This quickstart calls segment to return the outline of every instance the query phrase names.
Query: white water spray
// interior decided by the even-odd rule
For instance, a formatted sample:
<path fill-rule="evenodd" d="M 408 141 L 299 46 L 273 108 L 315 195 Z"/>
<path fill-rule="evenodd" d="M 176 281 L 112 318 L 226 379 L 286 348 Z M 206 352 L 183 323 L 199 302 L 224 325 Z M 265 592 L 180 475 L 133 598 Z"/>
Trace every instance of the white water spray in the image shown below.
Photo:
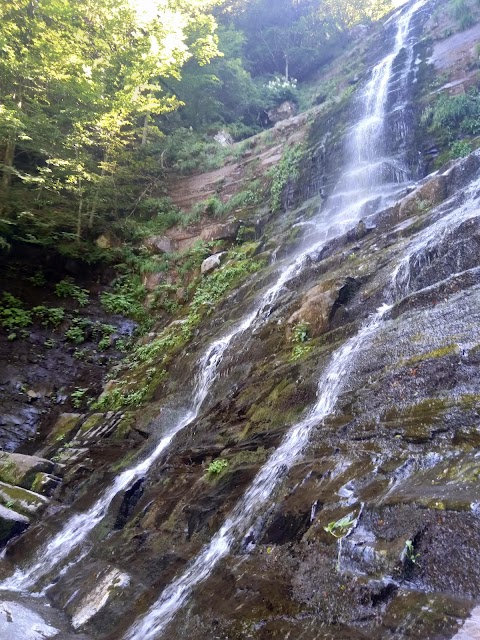
<path fill-rule="evenodd" d="M 260 509 L 271 502 L 272 493 L 284 476 L 301 455 L 309 441 L 312 430 L 317 427 L 325 417 L 332 413 L 339 394 L 351 370 L 355 356 L 368 342 L 368 338 L 374 333 L 382 318 L 391 307 L 384 305 L 358 333 L 344 344 L 333 356 L 319 383 L 317 391 L 317 401 L 304 420 L 295 425 L 288 433 L 279 447 L 255 478 L 252 484 L 219 531 L 182 576 L 169 585 L 147 615 L 136 623 L 125 636 L 125 640 L 155 640 L 189 596 L 194 587 L 209 576 L 218 562 L 227 555 L 235 542 L 247 532 Z"/>

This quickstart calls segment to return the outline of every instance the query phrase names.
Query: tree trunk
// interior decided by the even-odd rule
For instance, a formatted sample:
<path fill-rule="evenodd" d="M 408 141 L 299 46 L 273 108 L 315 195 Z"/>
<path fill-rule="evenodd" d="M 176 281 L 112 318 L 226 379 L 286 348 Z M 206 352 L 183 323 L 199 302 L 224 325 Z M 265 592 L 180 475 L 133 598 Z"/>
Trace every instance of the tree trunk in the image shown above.
<path fill-rule="evenodd" d="M 83 195 L 82 184 L 82 180 L 79 176 L 78 181 L 79 203 L 78 207 L 77 220 L 77 233 L 76 231 L 77 242 L 80 242 L 82 229 L 83 205 Z"/>
<path fill-rule="evenodd" d="M 147 113 L 144 118 L 143 131 L 142 137 L 141 146 L 145 146 L 147 144 L 148 138 L 148 131 L 149 119 L 150 117 L 148 113 Z"/>
<path fill-rule="evenodd" d="M 105 169 L 103 166 L 100 175 L 100 180 L 94 193 L 93 200 L 90 212 L 88 223 L 88 228 L 91 229 L 93 228 L 93 224 L 97 208 L 99 192 L 100 184 L 101 186 L 102 179 L 105 175 Z M 107 162 L 107 153 L 105 153 L 104 162 Z"/>

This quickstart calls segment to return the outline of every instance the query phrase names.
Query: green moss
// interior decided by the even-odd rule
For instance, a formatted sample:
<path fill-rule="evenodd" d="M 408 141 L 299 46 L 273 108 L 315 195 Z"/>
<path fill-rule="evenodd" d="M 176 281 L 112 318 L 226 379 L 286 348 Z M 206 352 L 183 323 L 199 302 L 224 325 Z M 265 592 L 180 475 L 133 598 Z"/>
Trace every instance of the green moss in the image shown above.
<path fill-rule="evenodd" d="M 464 394 L 458 399 L 458 403 L 461 408 L 467 410 L 480 409 L 480 394 Z"/>
<path fill-rule="evenodd" d="M 269 453 L 264 447 L 260 447 L 255 450 L 251 451 L 241 451 L 235 454 L 229 458 L 229 469 L 237 468 L 243 466 L 249 466 L 254 465 L 256 466 L 263 465 L 268 457 Z"/>
<path fill-rule="evenodd" d="M 76 427 L 81 417 L 81 414 L 62 414 L 59 418 L 53 428 L 48 438 L 49 442 L 54 442 L 58 443 L 63 441 Z"/>
<path fill-rule="evenodd" d="M 101 421 L 105 420 L 105 413 L 93 413 L 84 421 L 80 428 L 80 433 L 84 434 L 91 429 L 99 425 Z"/>
<path fill-rule="evenodd" d="M 18 472 L 18 468 L 13 461 L 7 461 L 2 460 L 3 455 L 0 459 L 0 480 L 6 483 L 14 485 L 18 483 L 21 478 Z"/>
<path fill-rule="evenodd" d="M 133 425 L 135 424 L 135 414 L 132 412 L 126 412 L 122 417 L 115 429 L 113 436 L 113 440 L 121 440 L 125 438 L 131 430 Z"/>
<path fill-rule="evenodd" d="M 37 493 L 42 493 L 42 489 L 44 484 L 46 474 L 42 472 L 40 472 L 36 474 L 34 479 L 32 483 L 31 490 Z"/>
<path fill-rule="evenodd" d="M 423 354 L 419 354 L 408 359 L 403 361 L 404 366 L 409 366 L 421 362 L 429 360 L 438 359 L 451 355 L 458 353 L 458 344 L 451 344 L 425 353 Z"/>

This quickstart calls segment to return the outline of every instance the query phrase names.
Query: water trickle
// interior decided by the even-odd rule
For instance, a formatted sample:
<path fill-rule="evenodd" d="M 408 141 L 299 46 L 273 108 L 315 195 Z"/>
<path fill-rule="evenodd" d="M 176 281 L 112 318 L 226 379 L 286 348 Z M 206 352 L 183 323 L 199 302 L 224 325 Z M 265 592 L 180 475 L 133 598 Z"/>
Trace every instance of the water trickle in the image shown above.
<path fill-rule="evenodd" d="M 457 194 L 445 203 L 442 208 L 450 209 L 449 213 L 443 215 L 441 210 L 440 217 L 417 235 L 396 267 L 392 275 L 393 287 L 397 296 L 405 295 L 409 289 L 412 273 L 416 273 L 423 267 L 429 264 L 432 256 L 444 237 L 462 225 L 466 221 L 479 216 L 480 198 L 480 174 L 467 188 L 463 196 L 463 202 L 460 206 L 456 206 Z M 480 152 L 476 152 L 476 156 L 480 156 Z"/>
<path fill-rule="evenodd" d="M 386 157 L 384 139 L 385 113 L 393 66 L 398 55 L 408 42 L 410 21 L 413 15 L 428 0 L 419 0 L 405 11 L 396 15 L 397 33 L 392 51 L 374 69 L 372 77 L 360 99 L 362 116 L 352 132 L 348 150 L 351 159 L 327 207 L 316 220 L 315 235 L 302 251 L 281 266 L 277 280 L 262 296 L 256 307 L 227 335 L 213 342 L 198 363 L 199 374 L 191 405 L 176 424 L 169 428 L 151 453 L 134 467 L 123 472 L 87 512 L 74 515 L 57 534 L 37 551 L 31 565 L 18 570 L 0 586 L 9 590 L 31 590 L 76 552 L 86 556 L 85 543 L 90 533 L 105 515 L 113 499 L 146 473 L 168 447 L 176 435 L 196 418 L 217 376 L 219 366 L 225 353 L 237 336 L 263 322 L 286 284 L 302 271 L 309 256 L 323 247 L 327 239 L 344 232 L 361 217 L 364 205 L 376 197 L 375 186 L 403 183 L 407 177 L 406 168 L 396 159 Z M 317 402 L 305 419 L 293 427 L 280 447 L 254 481 L 252 485 L 218 533 L 185 573 L 167 588 L 154 609 L 129 632 L 128 639 L 148 640 L 160 631 L 185 601 L 193 587 L 208 576 L 217 562 L 228 553 L 232 545 L 252 524 L 251 520 L 258 507 L 270 503 L 272 490 L 302 452 L 314 427 L 333 410 L 339 392 L 353 363 L 353 357 L 375 330 L 389 307 L 385 306 L 352 338 L 333 356 L 319 384 Z M 382 187 L 382 194 L 389 189 Z M 405 65 L 405 77 L 409 70 Z"/>
<path fill-rule="evenodd" d="M 165 589 L 161 597 L 146 616 L 135 624 L 125 636 L 125 640 L 155 640 L 186 601 L 194 587 L 209 576 L 218 562 L 227 555 L 236 541 L 247 534 L 259 510 L 271 502 L 273 491 L 302 453 L 309 441 L 311 433 L 333 410 L 340 392 L 354 363 L 354 356 L 365 347 L 386 313 L 391 307 L 384 305 L 372 317 L 357 334 L 345 343 L 333 356 L 319 383 L 317 391 L 317 401 L 306 417 L 289 431 L 279 447 L 255 478 L 252 484 L 219 531 L 185 572 Z"/>

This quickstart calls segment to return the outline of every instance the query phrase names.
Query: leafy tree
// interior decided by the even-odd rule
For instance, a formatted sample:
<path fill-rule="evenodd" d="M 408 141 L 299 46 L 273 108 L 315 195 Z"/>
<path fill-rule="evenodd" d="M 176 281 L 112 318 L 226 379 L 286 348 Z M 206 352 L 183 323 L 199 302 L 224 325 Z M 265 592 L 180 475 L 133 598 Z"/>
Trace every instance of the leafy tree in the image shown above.
<path fill-rule="evenodd" d="M 74 232 L 79 238 L 86 222 L 90 228 L 108 199 L 118 210 L 118 190 L 116 184 L 122 163 L 130 162 L 134 151 L 148 142 L 152 117 L 176 109 L 181 102 L 173 95 L 166 95 L 159 82 L 160 78 L 178 77 L 184 64 L 193 57 L 203 64 L 217 54 L 216 23 L 201 0 L 175 0 L 159 3 L 154 14 L 146 19 L 126 0 L 85 0 L 80 3 L 70 0 L 5 0 L 0 7 L 0 92 L 2 103 L 0 107 L 0 206 L 4 217 L 15 220 L 31 240 L 56 228 L 65 235 Z M 74 207 L 76 220 L 71 219 Z"/>

